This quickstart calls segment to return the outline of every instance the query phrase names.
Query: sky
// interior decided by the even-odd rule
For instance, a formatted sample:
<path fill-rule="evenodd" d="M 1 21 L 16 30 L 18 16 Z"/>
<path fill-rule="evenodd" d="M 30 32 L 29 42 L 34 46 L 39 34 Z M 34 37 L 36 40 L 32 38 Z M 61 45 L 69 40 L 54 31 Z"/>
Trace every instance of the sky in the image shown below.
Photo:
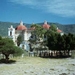
<path fill-rule="evenodd" d="M 29 24 L 33 23 L 37 23 L 44 22 L 46 20 L 47 22 L 51 22 L 63 24 L 75 24 L 75 0 L 0 0 L 0 21 L 7 22 L 9 22 L 20 23 L 18 22 L 23 21 L 25 23 L 29 23 Z"/>

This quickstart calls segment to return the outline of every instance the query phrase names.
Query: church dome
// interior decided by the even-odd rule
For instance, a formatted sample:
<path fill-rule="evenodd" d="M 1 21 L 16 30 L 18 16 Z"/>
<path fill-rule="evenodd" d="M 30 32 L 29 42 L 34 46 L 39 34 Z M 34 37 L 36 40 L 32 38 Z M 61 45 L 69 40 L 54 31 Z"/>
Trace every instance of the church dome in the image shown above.
<path fill-rule="evenodd" d="M 59 30 L 57 26 L 57 32 L 60 33 L 62 32 L 60 29 Z"/>
<path fill-rule="evenodd" d="M 16 28 L 16 30 L 24 30 L 28 29 L 24 26 L 22 21 L 21 20 L 20 25 L 19 24 Z"/>
<path fill-rule="evenodd" d="M 63 32 L 59 29 L 57 29 L 57 32 L 59 33 Z"/>
<path fill-rule="evenodd" d="M 46 20 L 42 26 L 44 29 L 49 29 L 50 27 L 49 23 L 48 25 Z"/>

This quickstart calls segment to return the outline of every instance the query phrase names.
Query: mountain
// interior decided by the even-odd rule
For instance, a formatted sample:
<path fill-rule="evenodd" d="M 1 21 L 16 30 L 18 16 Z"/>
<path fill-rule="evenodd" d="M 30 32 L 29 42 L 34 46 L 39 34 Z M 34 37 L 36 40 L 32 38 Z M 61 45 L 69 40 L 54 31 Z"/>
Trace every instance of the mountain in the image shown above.
<path fill-rule="evenodd" d="M 64 25 L 57 23 L 51 23 L 49 24 L 54 24 L 61 30 L 65 33 L 70 33 L 75 34 L 75 24 L 70 24 Z"/>
<path fill-rule="evenodd" d="M 0 20 L 0 36 L 7 36 L 8 34 L 8 29 L 12 24 L 14 28 L 18 26 L 20 24 L 18 23 L 6 22 L 1 22 Z M 75 34 L 75 24 L 64 25 L 57 23 L 51 23 L 49 22 L 47 23 L 51 25 L 54 24 L 61 30 L 65 33 L 71 33 Z M 31 25 L 32 24 L 28 24 L 24 23 L 24 26 L 25 24 L 27 28 L 28 26 L 28 29 Z M 36 24 L 43 25 L 43 23 L 42 23 L 38 23 Z"/>

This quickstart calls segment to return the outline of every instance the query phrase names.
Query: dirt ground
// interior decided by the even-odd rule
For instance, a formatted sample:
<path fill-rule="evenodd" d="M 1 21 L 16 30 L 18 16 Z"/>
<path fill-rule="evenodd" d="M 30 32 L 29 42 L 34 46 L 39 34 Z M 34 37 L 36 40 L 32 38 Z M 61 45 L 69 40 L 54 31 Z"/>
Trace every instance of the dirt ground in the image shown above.
<path fill-rule="evenodd" d="M 75 75 L 75 59 L 70 58 L 60 59 L 45 58 L 35 57 L 22 57 L 24 58 L 20 57 L 15 57 L 17 58 L 12 58 L 12 60 L 16 60 L 16 62 L 15 63 L 7 64 L 1 63 L 0 66 L 0 75 Z"/>

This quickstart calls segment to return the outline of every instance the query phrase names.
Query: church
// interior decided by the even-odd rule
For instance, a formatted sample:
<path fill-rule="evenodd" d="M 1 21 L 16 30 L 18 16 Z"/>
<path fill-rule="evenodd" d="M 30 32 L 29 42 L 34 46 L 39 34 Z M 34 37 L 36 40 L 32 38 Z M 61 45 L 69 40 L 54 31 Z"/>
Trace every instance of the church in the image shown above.
<path fill-rule="evenodd" d="M 29 43 L 29 41 L 28 41 L 31 37 L 31 32 L 34 31 L 35 27 L 33 27 L 27 28 L 24 24 L 23 26 L 23 22 L 21 20 L 19 25 L 16 26 L 18 27 L 14 28 L 11 24 L 11 26 L 12 27 L 8 28 L 8 37 L 12 39 L 17 47 L 17 39 L 19 35 L 22 36 L 23 41 L 22 42 L 20 45 L 21 48 L 27 50 L 27 51 L 30 50 Z M 47 22 L 46 20 L 42 26 L 44 29 L 49 29 L 50 27 L 50 26 Z M 59 29 L 57 27 L 57 32 L 61 34 L 62 36 L 63 34 L 63 32 Z"/>

